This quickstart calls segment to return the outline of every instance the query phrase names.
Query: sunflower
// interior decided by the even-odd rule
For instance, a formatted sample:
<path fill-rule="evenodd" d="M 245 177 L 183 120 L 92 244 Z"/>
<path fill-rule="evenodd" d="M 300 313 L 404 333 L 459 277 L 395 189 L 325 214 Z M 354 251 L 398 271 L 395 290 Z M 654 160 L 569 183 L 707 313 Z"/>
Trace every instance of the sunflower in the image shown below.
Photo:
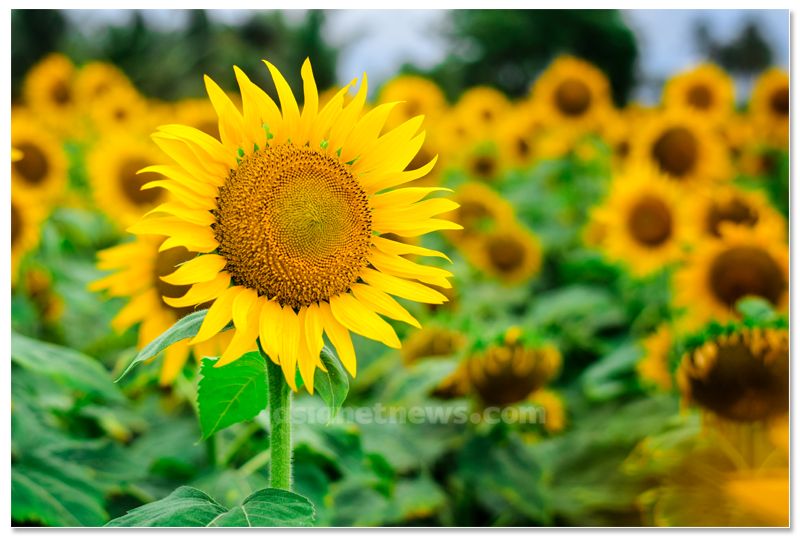
<path fill-rule="evenodd" d="M 163 156 L 156 147 L 145 139 L 126 132 L 114 132 L 105 134 L 88 153 L 87 164 L 89 179 L 96 204 L 114 221 L 122 228 L 126 228 L 135 222 L 155 205 L 165 201 L 166 192 L 154 183 L 163 177 L 153 172 L 138 173 L 142 169 L 162 160 Z"/>
<path fill-rule="evenodd" d="M 724 121 L 734 112 L 735 90 L 733 82 L 726 72 L 716 65 L 706 63 L 672 77 L 665 85 L 662 102 L 666 108 L 685 109 L 693 114 L 707 119 L 713 123 L 718 124 Z"/>
<path fill-rule="evenodd" d="M 417 134 L 423 120 L 419 116 L 382 135 L 381 130 L 394 105 L 382 105 L 363 113 L 367 90 L 366 77 L 349 106 L 342 107 L 346 87 L 321 109 L 310 63 L 307 59 L 301 70 L 305 98 L 302 113 L 282 73 L 266 61 L 278 91 L 281 109 L 238 68 L 234 67 L 242 95 L 243 115 L 209 77 L 205 85 L 219 117 L 221 142 L 196 129 L 180 125 L 164 125 L 152 138 L 175 163 L 149 167 L 144 171 L 168 178 L 155 183 L 182 197 L 181 203 L 162 206 L 130 231 L 166 235 L 162 250 L 181 245 L 200 254 L 164 279 L 170 283 L 192 287 L 172 304 L 187 306 L 215 300 L 192 344 L 210 339 L 232 320 L 236 333 L 216 365 L 228 364 L 255 346 L 257 339 L 271 360 L 280 365 L 288 384 L 296 390 L 295 373 L 298 366 L 305 386 L 311 392 L 325 332 L 351 375 L 356 375 L 356 360 L 349 331 L 400 348 L 394 329 L 377 314 L 418 326 L 417 320 L 390 295 L 421 302 L 440 303 L 447 299 L 421 282 L 449 288 L 448 271 L 413 263 L 402 255 L 445 256 L 439 252 L 382 238 L 383 233 L 412 237 L 442 229 L 460 229 L 457 224 L 433 217 L 458 206 L 445 198 L 424 199 L 437 188 L 393 189 L 427 174 L 434 164 L 413 171 L 404 170 L 421 148 L 425 133 Z"/>
<path fill-rule="evenodd" d="M 23 83 L 23 95 L 26 105 L 47 125 L 61 134 L 69 134 L 74 128 L 72 121 L 74 117 L 76 103 L 73 88 L 75 73 L 75 68 L 71 60 L 64 55 L 57 53 L 51 53 L 41 60 L 29 70 Z"/>
<path fill-rule="evenodd" d="M 470 88 L 462 94 L 454 108 L 456 113 L 466 125 L 472 127 L 479 133 L 494 127 L 511 111 L 512 105 L 503 93 L 493 88 L 484 86 L 477 86 Z"/>
<path fill-rule="evenodd" d="M 67 159 L 60 140 L 52 135 L 32 114 L 29 110 L 15 107 L 12 111 L 11 142 L 12 146 L 17 152 L 19 159 L 12 163 L 11 174 L 13 191 L 44 202 L 57 202 L 63 197 L 67 183 Z"/>
<path fill-rule="evenodd" d="M 761 231 L 724 223 L 720 228 L 721 238 L 709 238 L 699 243 L 683 266 L 675 275 L 675 304 L 689 311 L 685 318 L 687 327 L 704 322 L 713 318 L 723 320 L 737 317 L 734 306 L 741 298 L 749 295 L 763 298 L 780 311 L 786 310 L 788 306 L 789 270 L 789 255 L 786 243 L 773 238 Z"/>
<path fill-rule="evenodd" d="M 100 98 L 94 101 L 91 105 L 89 116 L 94 126 L 101 135 L 112 132 L 119 132 L 146 133 L 155 127 L 151 110 L 148 107 L 147 101 L 141 96 L 137 90 L 131 87 L 116 87 L 108 91 Z"/>
<path fill-rule="evenodd" d="M 710 188 L 706 191 L 697 191 L 688 203 L 688 213 L 692 219 L 690 223 L 695 226 L 698 237 L 710 236 L 719 238 L 721 225 L 730 224 L 760 230 L 772 239 L 779 240 L 785 240 L 788 232 L 785 220 L 781 214 L 774 210 L 765 196 L 761 192 L 743 190 L 731 185 L 721 185 Z"/>
<path fill-rule="evenodd" d="M 489 233 L 476 239 L 466 241 L 462 248 L 469 261 L 476 267 L 489 276 L 496 278 L 507 284 L 517 284 L 522 283 L 530 279 L 540 271 L 542 256 L 541 246 L 537 237 L 525 227 L 516 223 L 503 223 Z"/>
<path fill-rule="evenodd" d="M 459 186 L 452 197 L 460 206 L 445 217 L 450 220 L 462 226 L 462 230 L 445 232 L 447 236 L 452 242 L 456 243 L 480 237 L 494 229 L 498 225 L 514 221 L 515 212 L 512 205 L 499 194 L 482 182 L 467 182 Z"/>
<path fill-rule="evenodd" d="M 534 153 L 535 149 L 534 132 L 531 127 L 532 123 L 530 119 L 525 116 L 524 112 L 520 112 L 521 115 L 510 115 L 500 125 L 497 131 L 497 140 L 503 160 L 500 162 L 518 167 L 530 166 L 535 158 Z"/>
<path fill-rule="evenodd" d="M 608 198 L 591 216 L 604 228 L 601 249 L 610 260 L 624 262 L 635 276 L 646 276 L 680 259 L 683 255 L 683 244 L 688 228 L 677 190 L 668 179 L 649 166 L 633 166 L 614 179 Z"/>
<path fill-rule="evenodd" d="M 501 176 L 505 169 L 504 158 L 495 141 L 483 141 L 479 143 L 468 147 L 460 160 L 464 170 L 469 178 L 492 183 L 497 181 Z"/>
<path fill-rule="evenodd" d="M 74 83 L 74 92 L 76 102 L 83 111 L 89 112 L 96 101 L 102 99 L 109 93 L 119 88 L 133 89 L 133 85 L 124 73 L 113 64 L 100 61 L 94 61 L 83 65 L 77 73 Z"/>
<path fill-rule="evenodd" d="M 789 75 L 783 70 L 776 68 L 772 68 L 762 73 L 755 84 L 749 104 L 749 112 L 757 128 L 767 139 L 769 143 L 781 147 L 788 146 L 789 130 L 790 96 L 789 87 Z"/>
<path fill-rule="evenodd" d="M 407 365 L 411 365 L 424 358 L 453 355 L 457 353 L 463 346 L 466 340 L 462 333 L 439 326 L 427 326 L 411 334 L 405 341 L 401 351 L 403 362 Z"/>
<path fill-rule="evenodd" d="M 673 388 L 673 380 L 669 365 L 669 358 L 673 337 L 669 325 L 662 325 L 652 334 L 642 342 L 642 347 L 645 353 L 644 357 L 639 361 L 636 368 L 640 379 L 644 384 L 656 386 L 659 390 L 668 391 Z"/>
<path fill-rule="evenodd" d="M 465 368 L 472 388 L 485 406 L 505 406 L 525 400 L 555 377 L 561 368 L 561 356 L 559 351 L 552 345 L 507 335 L 504 339 L 492 343 L 487 347 L 477 350 L 466 359 Z"/>
<path fill-rule="evenodd" d="M 642 162 L 653 165 L 676 181 L 686 184 L 700 184 L 716 180 L 723 180 L 730 175 L 729 158 L 722 135 L 704 120 L 684 110 L 668 110 L 650 116 L 632 136 L 630 154 L 631 160 L 636 163 Z"/>
<path fill-rule="evenodd" d="M 140 236 L 135 240 L 98 252 L 98 269 L 113 272 L 107 276 L 90 284 L 90 289 L 96 291 L 105 290 L 111 297 L 122 297 L 130 299 L 111 323 L 116 331 L 122 332 L 139 323 L 138 347 L 143 348 L 182 317 L 200 308 L 208 308 L 208 304 L 196 306 L 169 306 L 168 301 L 177 300 L 188 292 L 188 286 L 177 286 L 166 282 L 161 278 L 174 272 L 178 266 L 198 255 L 179 245 L 159 253 L 159 248 L 165 239 L 157 236 Z M 226 332 L 200 345 L 190 346 L 188 340 L 177 342 L 166 349 L 160 374 L 160 384 L 171 384 L 180 372 L 192 351 L 198 362 L 202 357 L 220 353 L 220 340 L 230 338 Z"/>
<path fill-rule="evenodd" d="M 553 61 L 537 80 L 532 89 L 532 98 L 542 108 L 547 126 L 567 127 L 581 131 L 593 131 L 599 129 L 603 119 L 611 112 L 612 106 L 609 82 L 604 73 L 588 62 L 569 56 L 560 56 Z"/>
<path fill-rule="evenodd" d="M 40 200 L 12 189 L 10 204 L 11 264 L 11 272 L 12 285 L 15 285 L 19 274 L 19 265 L 23 256 L 38 244 L 40 236 L 40 227 L 46 216 L 46 211 L 43 207 Z"/>
<path fill-rule="evenodd" d="M 427 123 L 435 122 L 447 108 L 447 103 L 444 95 L 439 87 L 432 81 L 424 77 L 411 75 L 402 75 L 394 78 L 386 83 L 382 88 L 378 96 L 378 103 L 400 102 L 399 106 L 393 109 L 386 123 L 387 128 L 395 128 L 407 120 L 420 115 L 424 115 Z"/>

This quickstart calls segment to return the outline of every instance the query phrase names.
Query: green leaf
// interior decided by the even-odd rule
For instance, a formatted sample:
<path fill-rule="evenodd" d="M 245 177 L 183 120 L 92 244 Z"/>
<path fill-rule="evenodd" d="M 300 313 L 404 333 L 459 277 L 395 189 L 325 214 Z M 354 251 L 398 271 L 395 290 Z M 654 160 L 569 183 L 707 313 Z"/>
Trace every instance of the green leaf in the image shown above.
<path fill-rule="evenodd" d="M 215 520 L 208 526 L 227 527 L 309 527 L 313 525 L 315 513 L 312 504 L 304 497 L 294 493 L 280 489 L 266 488 L 252 494 L 239 506 L 232 509 Z"/>
<path fill-rule="evenodd" d="M 188 338 L 193 337 L 197 334 L 208 311 L 206 308 L 185 316 L 166 331 L 142 349 L 138 353 L 133 360 L 117 379 L 118 381 L 125 377 L 131 370 L 139 364 L 156 356 L 162 351 L 175 343 Z M 223 330 L 230 329 L 232 325 L 228 324 Z"/>
<path fill-rule="evenodd" d="M 213 367 L 219 358 L 202 358 L 201 377 L 198 389 L 199 418 L 204 440 L 219 430 L 239 422 L 250 420 L 267 407 L 268 399 L 266 369 L 266 363 L 258 352 L 251 352 L 244 355 L 237 360 L 219 368 Z"/>
<path fill-rule="evenodd" d="M 106 526 L 115 527 L 281 527 L 312 526 L 315 515 L 313 506 L 306 498 L 288 491 L 268 488 L 253 493 L 241 505 L 228 510 L 202 491 L 183 485 L 165 498 L 145 505 L 132 510 L 125 515 L 109 522 Z"/>
<path fill-rule="evenodd" d="M 331 413 L 331 418 L 335 417 L 345 400 L 349 391 L 349 382 L 346 373 L 334 352 L 325 345 L 320 355 L 321 360 L 327 372 L 325 372 L 318 368 L 315 373 L 314 382 L 315 390 L 326 403 Z"/>
<path fill-rule="evenodd" d="M 12 360 L 22 367 L 35 374 L 49 378 L 72 389 L 89 394 L 96 394 L 110 400 L 122 401 L 125 397 L 111 380 L 105 367 L 95 360 L 81 353 L 68 348 L 32 339 L 12 330 L 11 347 Z"/>

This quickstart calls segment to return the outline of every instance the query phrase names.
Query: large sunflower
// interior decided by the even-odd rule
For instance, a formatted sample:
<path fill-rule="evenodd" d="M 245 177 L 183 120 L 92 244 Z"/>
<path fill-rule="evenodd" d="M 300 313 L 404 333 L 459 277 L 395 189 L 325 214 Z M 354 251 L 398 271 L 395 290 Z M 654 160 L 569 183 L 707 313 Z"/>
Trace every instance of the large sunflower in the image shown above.
<path fill-rule="evenodd" d="M 649 116 L 632 137 L 630 153 L 631 160 L 636 163 L 643 162 L 653 165 L 675 180 L 687 184 L 704 183 L 715 180 L 724 180 L 730 173 L 729 156 L 722 136 L 706 121 L 684 110 L 672 109 Z"/>
<path fill-rule="evenodd" d="M 498 279 L 507 284 L 517 284 L 527 281 L 540 271 L 542 259 L 541 246 L 537 237 L 525 227 L 515 222 L 507 222 L 499 225 L 494 229 L 483 236 L 468 240 L 462 245 L 462 249 L 468 260 L 476 267 L 489 276 Z"/>
<path fill-rule="evenodd" d="M 721 123 L 734 112 L 735 88 L 732 80 L 725 71 L 715 65 L 706 63 L 679 74 L 670 79 L 664 87 L 663 104 L 668 108 L 685 109 L 714 123 Z"/>
<path fill-rule="evenodd" d="M 29 70 L 23 83 L 23 94 L 26 105 L 50 127 L 62 134 L 69 134 L 74 128 L 72 121 L 74 117 L 76 103 L 73 86 L 75 73 L 75 68 L 70 58 L 58 53 L 53 53 L 46 56 Z"/>
<path fill-rule="evenodd" d="M 106 134 L 90 151 L 87 158 L 89 180 L 96 203 L 101 210 L 121 228 L 126 228 L 135 222 L 156 205 L 165 200 L 166 193 L 161 187 L 149 183 L 162 179 L 158 174 L 151 172 L 139 173 L 145 167 L 161 161 L 163 157 L 158 148 L 146 139 L 124 132 L 112 132 Z"/>
<path fill-rule="evenodd" d="M 726 184 L 713 186 L 703 191 L 697 191 L 687 203 L 688 214 L 691 218 L 690 223 L 694 226 L 697 236 L 702 237 L 706 236 L 719 237 L 721 226 L 727 223 L 760 230 L 770 238 L 777 240 L 785 240 L 788 232 L 784 217 L 772 207 L 766 197 L 761 192 L 741 190 L 735 186 Z"/>
<path fill-rule="evenodd" d="M 378 97 L 378 103 L 401 102 L 398 106 L 394 108 L 386 122 L 386 128 L 395 128 L 407 120 L 420 115 L 424 115 L 428 123 L 433 122 L 440 117 L 447 107 L 447 103 L 444 95 L 436 83 L 424 77 L 411 75 L 401 75 L 387 82 L 382 88 Z"/>
<path fill-rule="evenodd" d="M 255 346 L 257 339 L 271 360 L 280 365 L 288 384 L 296 390 L 295 374 L 298 366 L 306 388 L 311 392 L 325 333 L 337 350 L 346 369 L 355 376 L 356 362 L 350 331 L 399 349 L 400 343 L 392 327 L 377 314 L 418 326 L 418 322 L 390 296 L 437 304 L 447 299 L 421 282 L 449 288 L 448 271 L 408 261 L 403 255 L 444 256 L 439 252 L 384 239 L 385 233 L 411 237 L 442 229 L 459 229 L 457 224 L 433 217 L 458 206 L 445 198 L 424 199 L 436 188 L 394 189 L 427 174 L 434 164 L 410 171 L 404 170 L 421 148 L 425 133 L 417 134 L 423 120 L 419 116 L 382 135 L 381 130 L 394 105 L 385 105 L 363 112 L 367 90 L 366 77 L 352 101 L 343 108 L 344 87 L 328 104 L 320 105 L 310 62 L 306 61 L 301 70 L 304 92 L 302 112 L 282 74 L 267 62 L 278 92 L 280 108 L 238 68 L 234 67 L 242 95 L 243 115 L 211 78 L 205 78 L 209 96 L 218 114 L 221 142 L 196 129 L 179 125 L 164 125 L 152 138 L 175 163 L 148 167 L 143 172 L 164 176 L 157 184 L 182 197 L 180 204 L 163 205 L 131 231 L 167 235 L 163 250 L 182 245 L 199 254 L 164 280 L 177 285 L 192 285 L 185 295 L 171 302 L 187 307 L 215 299 L 193 344 L 212 338 L 232 319 L 236 333 L 216 365 L 225 365 Z"/>
<path fill-rule="evenodd" d="M 40 237 L 40 226 L 46 215 L 46 211 L 39 200 L 25 194 L 12 190 L 10 204 L 11 265 L 11 275 L 12 285 L 16 284 L 18 273 L 19 263 L 24 255 L 38 244 Z"/>
<path fill-rule="evenodd" d="M 566 127 L 583 131 L 590 131 L 598 129 L 602 121 L 612 110 L 610 87 L 605 74 L 593 65 L 582 60 L 569 56 L 560 56 L 552 62 L 537 80 L 532 89 L 532 98 L 542 110 L 546 125 Z"/>
<path fill-rule="evenodd" d="M 643 276 L 650 274 L 663 267 L 679 260 L 683 254 L 683 244 L 687 235 L 687 225 L 684 210 L 679 201 L 679 193 L 672 183 L 654 169 L 642 165 L 633 166 L 615 179 L 607 200 L 592 213 L 593 222 L 603 227 L 601 247 L 604 253 L 610 260 L 624 262 L 634 275 Z"/>
<path fill-rule="evenodd" d="M 714 318 L 722 320 L 736 317 L 735 303 L 747 295 L 763 297 L 779 310 L 786 310 L 788 305 L 789 271 L 789 256 L 787 244 L 779 239 L 771 238 L 768 233 L 730 224 L 723 224 L 720 228 L 721 237 L 704 239 L 690 255 L 688 261 L 675 275 L 676 305 L 689 311 L 686 320 L 687 328 Z"/>
<path fill-rule="evenodd" d="M 758 79 L 753 90 L 749 105 L 749 112 L 759 130 L 768 140 L 773 145 L 784 146 L 788 145 L 789 129 L 790 97 L 789 86 L 789 75 L 783 70 L 776 68 L 771 68 L 763 73 Z"/>
<path fill-rule="evenodd" d="M 11 137 L 11 145 L 19 153 L 19 159 L 12 163 L 11 174 L 13 191 L 46 202 L 56 202 L 62 198 L 67 184 L 67 159 L 60 140 L 52 135 L 27 109 L 15 108 L 12 112 Z"/>
<path fill-rule="evenodd" d="M 188 286 L 178 286 L 165 282 L 162 277 L 175 272 L 176 267 L 198 255 L 179 245 L 159 253 L 159 247 L 164 241 L 164 237 L 142 236 L 135 240 L 98 252 L 98 269 L 115 272 L 89 285 L 92 290 L 106 290 L 109 295 L 116 297 L 127 297 L 129 301 L 112 322 L 112 327 L 121 332 L 139 323 L 138 342 L 139 349 L 145 346 L 182 317 L 196 310 L 195 305 L 171 307 L 166 301 L 181 298 L 188 290 Z M 161 384 L 171 384 L 183 367 L 192 350 L 197 360 L 204 356 L 214 355 L 220 352 L 220 341 L 229 339 L 227 332 L 200 345 L 190 346 L 188 340 L 181 341 L 170 346 L 165 352 L 160 377 Z"/>

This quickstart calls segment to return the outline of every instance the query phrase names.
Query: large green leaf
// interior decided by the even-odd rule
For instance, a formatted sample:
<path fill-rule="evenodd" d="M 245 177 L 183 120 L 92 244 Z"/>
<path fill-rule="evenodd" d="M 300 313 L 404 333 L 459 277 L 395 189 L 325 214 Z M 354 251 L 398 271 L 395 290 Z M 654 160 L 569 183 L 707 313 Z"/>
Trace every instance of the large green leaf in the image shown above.
<path fill-rule="evenodd" d="M 250 352 L 231 363 L 222 367 L 213 367 L 218 358 L 206 358 L 202 359 L 201 376 L 198 391 L 199 418 L 204 439 L 209 437 L 221 429 L 242 421 L 250 420 L 267 407 L 268 400 L 266 368 L 266 363 L 258 352 Z"/>
<path fill-rule="evenodd" d="M 11 352 L 12 360 L 22 367 L 36 374 L 45 376 L 72 389 L 88 394 L 95 394 L 111 400 L 122 401 L 124 397 L 118 388 L 111 380 L 108 372 L 100 363 L 84 354 L 68 348 L 32 339 L 12 330 L 11 343 Z"/>
<path fill-rule="evenodd" d="M 314 508 L 306 498 L 288 491 L 268 488 L 253 493 L 240 505 L 228 510 L 202 491 L 183 485 L 164 499 L 134 509 L 125 515 L 109 522 L 106 526 L 117 527 L 280 527 L 312 526 L 314 518 Z"/>
<path fill-rule="evenodd" d="M 327 372 L 325 372 L 318 368 L 315 373 L 314 382 L 315 390 L 325 402 L 329 409 L 332 417 L 335 417 L 345 400 L 349 390 L 349 382 L 346 373 L 336 355 L 326 345 L 320 354 L 321 360 Z"/>

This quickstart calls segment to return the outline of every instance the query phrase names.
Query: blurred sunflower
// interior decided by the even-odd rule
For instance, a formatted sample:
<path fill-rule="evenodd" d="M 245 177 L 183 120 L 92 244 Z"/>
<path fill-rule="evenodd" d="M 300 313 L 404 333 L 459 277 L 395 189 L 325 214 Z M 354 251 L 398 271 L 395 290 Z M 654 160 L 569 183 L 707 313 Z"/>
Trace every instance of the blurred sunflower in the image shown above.
<path fill-rule="evenodd" d="M 760 230 L 765 233 L 769 238 L 777 240 L 785 240 L 788 232 L 784 217 L 773 208 L 765 196 L 761 192 L 743 190 L 731 185 L 719 185 L 707 190 L 695 192 L 687 204 L 688 213 L 692 219 L 690 223 L 696 227 L 697 237 L 707 236 L 720 237 L 720 227 L 725 224 L 732 224 Z"/>
<path fill-rule="evenodd" d="M 484 405 L 501 407 L 525 400 L 554 378 L 561 369 L 561 353 L 552 345 L 529 339 L 518 338 L 513 334 L 475 351 L 466 358 L 465 368 L 472 389 Z M 511 333 L 518 328 L 511 328 Z"/>
<path fill-rule="evenodd" d="M 29 70 L 23 83 L 23 95 L 26 105 L 49 127 L 61 134 L 70 134 L 74 129 L 73 120 L 76 104 L 73 86 L 75 74 L 75 67 L 69 58 L 59 53 L 51 53 L 41 60 Z"/>
<path fill-rule="evenodd" d="M 127 228 L 157 204 L 165 200 L 166 193 L 162 188 L 149 183 L 162 179 L 159 174 L 152 172 L 139 173 L 139 171 L 162 160 L 163 156 L 155 146 L 147 140 L 127 132 L 107 132 L 87 154 L 87 170 L 95 202 L 102 211 L 121 228 Z M 187 194 L 186 199 L 191 198 L 192 194 Z"/>
<path fill-rule="evenodd" d="M 504 159 L 496 143 L 491 141 L 483 141 L 475 145 L 469 146 L 462 155 L 460 162 L 464 171 L 465 171 L 469 178 L 490 183 L 496 182 L 501 176 L 505 169 Z"/>
<path fill-rule="evenodd" d="M 529 166 L 533 162 L 535 149 L 534 132 L 531 128 L 532 121 L 523 115 L 509 115 L 500 125 L 497 131 L 497 141 L 502 159 L 501 163 L 521 167 Z"/>
<path fill-rule="evenodd" d="M 10 204 L 11 263 L 11 275 L 12 287 L 16 284 L 19 274 L 19 265 L 23 256 L 30 250 L 37 246 L 40 238 L 41 225 L 48 214 L 38 198 L 12 190 Z"/>
<path fill-rule="evenodd" d="M 131 87 L 116 87 L 107 91 L 103 96 L 92 102 L 89 112 L 89 116 L 94 126 L 102 137 L 111 132 L 123 132 L 145 134 L 154 129 L 153 114 L 146 101 L 137 90 Z"/>
<path fill-rule="evenodd" d="M 540 271 L 542 259 L 541 247 L 537 237 L 525 227 L 515 223 L 504 223 L 498 225 L 490 232 L 480 237 L 466 241 L 461 248 L 468 260 L 485 274 L 508 284 L 518 284 L 529 280 Z"/>
<path fill-rule="evenodd" d="M 683 255 L 683 246 L 688 230 L 684 208 L 680 203 L 678 190 L 668 179 L 650 166 L 633 166 L 614 179 L 609 195 L 606 201 L 592 213 L 592 219 L 604 227 L 601 249 L 610 260 L 624 262 L 634 275 L 645 276 L 681 259 Z"/>
<path fill-rule="evenodd" d="M 96 100 L 101 100 L 109 93 L 119 88 L 133 89 L 133 85 L 124 73 L 113 64 L 100 61 L 94 61 L 83 65 L 78 71 L 75 77 L 74 86 L 75 100 L 79 108 L 86 112 L 90 112 Z"/>
<path fill-rule="evenodd" d="M 639 378 L 644 384 L 656 386 L 659 390 L 668 391 L 673 388 L 673 380 L 669 364 L 669 358 L 673 337 L 670 327 L 664 324 L 642 342 L 642 347 L 645 354 L 639 362 L 636 367 Z"/>
<path fill-rule="evenodd" d="M 664 88 L 662 102 L 667 109 L 685 109 L 716 124 L 723 122 L 734 112 L 735 90 L 733 82 L 726 72 L 716 65 L 706 63 L 672 77 L 666 84 Z"/>
<path fill-rule="evenodd" d="M 465 336 L 460 332 L 436 325 L 426 326 L 419 330 L 412 333 L 404 342 L 401 352 L 403 362 L 407 365 L 411 365 L 422 359 L 429 357 L 446 356 L 456 354 L 463 346 L 466 341 Z"/>
<path fill-rule="evenodd" d="M 789 406 L 789 349 L 788 330 L 783 328 L 753 328 L 736 326 L 733 331 L 710 335 L 704 344 L 689 351 L 683 355 L 677 373 L 677 381 L 686 402 L 701 406 L 704 410 L 724 419 L 739 422 L 761 421 L 787 413 Z"/>
<path fill-rule="evenodd" d="M 383 86 L 378 96 L 378 103 L 401 102 L 392 111 L 387 120 L 386 125 L 387 129 L 395 128 L 407 120 L 420 115 L 425 115 L 426 125 L 435 122 L 447 108 L 447 103 L 444 95 L 439 87 L 432 81 L 424 77 L 411 75 L 401 75 L 390 80 Z"/>
<path fill-rule="evenodd" d="M 219 133 L 218 118 L 217 114 L 212 104 L 206 99 L 184 99 L 176 104 L 175 116 L 179 123 L 195 128 L 210 135 L 216 139 L 220 137 Z"/>
<path fill-rule="evenodd" d="M 582 131 L 592 131 L 598 129 L 602 121 L 610 112 L 612 108 L 609 83 L 604 73 L 589 63 L 570 56 L 560 56 L 552 62 L 536 81 L 532 89 L 532 98 L 542 109 L 545 125 L 565 127 Z"/>
<path fill-rule="evenodd" d="M 454 107 L 454 112 L 466 126 L 473 127 L 479 134 L 494 127 L 510 112 L 512 107 L 510 102 L 503 93 L 493 88 L 484 86 L 476 86 L 468 89 L 463 93 Z"/>
<path fill-rule="evenodd" d="M 789 75 L 783 70 L 776 68 L 771 68 L 763 73 L 756 81 L 749 104 L 749 112 L 759 132 L 765 136 L 770 144 L 782 147 L 788 146 L 789 130 L 790 98 L 789 85 Z"/>
<path fill-rule="evenodd" d="M 730 173 L 729 157 L 722 136 L 707 123 L 697 116 L 681 110 L 669 110 L 650 116 L 632 136 L 630 153 L 631 161 L 637 163 L 641 162 L 653 165 L 675 180 L 687 184 L 699 184 L 725 179 Z"/>
<path fill-rule="evenodd" d="M 530 402 L 544 410 L 544 419 L 542 423 L 546 431 L 551 434 L 562 432 L 565 428 L 567 424 L 567 414 L 564 400 L 559 394 L 552 390 L 545 388 L 536 391 L 527 398 Z"/>
<path fill-rule="evenodd" d="M 90 284 L 90 290 L 106 290 L 111 297 L 128 297 L 129 301 L 112 321 L 112 327 L 120 333 L 139 323 L 138 348 L 142 348 L 152 341 L 181 318 L 200 308 L 209 308 L 209 303 L 196 306 L 170 306 L 169 302 L 177 300 L 188 292 L 188 286 L 177 286 L 166 282 L 161 278 L 175 272 L 178 266 L 198 256 L 179 245 L 159 253 L 159 247 L 164 241 L 163 237 L 143 236 L 135 240 L 98 252 L 98 269 L 115 272 Z M 230 339 L 230 335 L 226 331 L 204 343 L 190 347 L 188 339 L 173 344 L 165 350 L 159 381 L 163 385 L 171 384 L 181 371 L 191 351 L 199 362 L 203 356 L 220 354 L 222 343 Z"/>
<path fill-rule="evenodd" d="M 296 390 L 295 374 L 298 366 L 306 388 L 313 393 L 314 371 L 319 365 L 324 333 L 329 337 L 349 374 L 356 375 L 356 360 L 349 331 L 400 348 L 395 330 L 377 313 L 418 326 L 418 321 L 389 295 L 427 303 L 442 303 L 446 298 L 420 282 L 449 288 L 448 271 L 413 263 L 402 255 L 445 256 L 438 252 L 385 239 L 383 233 L 412 237 L 443 229 L 460 229 L 459 225 L 434 217 L 458 206 L 445 198 L 424 199 L 436 188 L 391 189 L 426 175 L 434 164 L 412 171 L 404 170 L 421 148 L 425 133 L 417 134 L 423 120 L 419 116 L 382 135 L 381 130 L 394 105 L 382 105 L 363 113 L 367 90 L 366 77 L 352 101 L 343 108 L 344 88 L 321 109 L 310 63 L 307 59 L 301 70 L 304 92 L 302 113 L 283 75 L 266 61 L 278 91 L 280 109 L 265 92 L 253 84 L 242 71 L 234 67 L 242 95 L 243 114 L 208 76 L 205 84 L 218 116 L 222 143 L 196 129 L 180 125 L 164 125 L 152 138 L 176 163 L 144 169 L 168 178 L 156 183 L 183 197 L 181 204 L 162 206 L 130 230 L 135 233 L 167 235 L 162 251 L 179 245 L 199 254 L 163 280 L 177 285 L 192 286 L 183 297 L 171 301 L 173 305 L 192 306 L 215 299 L 192 345 L 210 339 L 232 320 L 236 332 L 216 365 L 228 364 L 255 346 L 257 339 L 271 360 L 280 365 L 288 384 Z"/>
<path fill-rule="evenodd" d="M 735 304 L 743 297 L 750 295 L 764 298 L 778 310 L 783 311 L 788 307 L 789 267 L 789 254 L 787 244 L 761 231 L 724 223 L 720 228 L 720 238 L 708 238 L 701 242 L 689 256 L 687 262 L 675 275 L 675 304 L 687 310 L 686 323 L 688 327 L 714 318 L 722 320 L 736 317 Z"/>
<path fill-rule="evenodd" d="M 452 197 L 460 206 L 444 217 L 462 226 L 462 230 L 445 232 L 446 236 L 454 243 L 480 237 L 494 229 L 498 225 L 514 221 L 515 213 L 512 205 L 498 193 L 482 182 L 467 182 L 459 186 Z"/>
<path fill-rule="evenodd" d="M 15 107 L 12 111 L 11 136 L 11 145 L 17 152 L 18 160 L 14 161 L 11 166 L 12 191 L 45 202 L 58 202 L 63 198 L 67 184 L 67 158 L 60 140 L 38 121 L 29 110 Z"/>

